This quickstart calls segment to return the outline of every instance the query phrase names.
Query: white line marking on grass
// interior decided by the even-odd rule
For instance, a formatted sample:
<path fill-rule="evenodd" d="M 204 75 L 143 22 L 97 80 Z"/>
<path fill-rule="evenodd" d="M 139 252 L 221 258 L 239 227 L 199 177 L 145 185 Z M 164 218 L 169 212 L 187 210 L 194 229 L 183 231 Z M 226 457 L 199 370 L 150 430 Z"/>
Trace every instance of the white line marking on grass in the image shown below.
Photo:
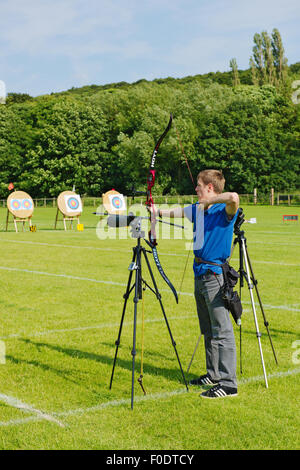
<path fill-rule="evenodd" d="M 274 241 L 270 244 L 263 240 L 253 240 L 252 239 L 251 244 L 255 244 L 255 243 L 259 244 L 263 244 L 267 247 L 272 247 L 273 245 L 288 246 L 300 246 L 300 244 L 298 243 L 285 243 Z"/>
<path fill-rule="evenodd" d="M 0 239 L 0 242 L 17 243 L 22 244 L 39 245 L 43 246 L 60 248 L 83 249 L 94 250 L 110 252 L 127 253 L 127 250 L 124 250 L 100 247 L 71 245 L 59 244 L 50 243 L 42 242 L 24 241 L 20 240 L 12 240 Z M 283 266 L 300 266 L 300 263 L 286 263 L 278 261 L 262 261 L 254 260 L 254 263 L 267 264 L 271 264 Z M 187 253 L 169 253 L 161 251 L 160 254 L 161 256 L 180 257 L 187 257 Z M 238 259 L 232 258 L 233 261 L 238 261 Z M 258 243 L 264 243 L 259 241 Z"/>
<path fill-rule="evenodd" d="M 63 278 L 91 282 L 116 286 L 120 286 L 122 287 L 127 286 L 127 284 L 110 281 L 101 280 L 76 276 L 64 274 L 58 274 L 40 271 L 31 270 L 18 268 L 14 268 L 5 266 L 0 266 L 0 270 L 10 271 L 17 272 L 22 272 L 32 274 Z M 264 304 L 264 308 L 275 309 L 279 309 L 283 310 L 299 312 L 299 309 L 284 305 L 276 305 Z M 181 295 L 194 297 L 194 293 L 180 291 L 180 295 Z M 170 293 L 170 289 L 160 289 L 159 288 L 160 292 L 165 292 Z M 242 300 L 242 303 L 249 304 L 251 302 Z"/>
<path fill-rule="evenodd" d="M 278 261 L 262 261 L 256 260 L 255 259 L 254 264 L 269 264 L 279 266 L 289 266 L 300 267 L 300 263 L 286 263 Z M 236 258 L 232 258 L 232 261 L 238 261 L 240 260 Z"/>
<path fill-rule="evenodd" d="M 98 279 L 88 278 L 82 277 L 64 274 L 59 274 L 40 271 L 9 267 L 5 266 L 0 266 L 1 271 L 2 270 L 18 272 L 22 272 L 32 274 L 42 275 L 56 277 L 71 279 L 83 281 L 87 281 L 92 282 L 106 284 L 120 286 L 124 286 L 127 284 L 123 283 L 120 283 L 112 281 L 96 280 Z"/>
<path fill-rule="evenodd" d="M 28 404 L 21 401 L 14 397 L 3 394 L 0 393 L 0 400 L 9 406 L 13 407 L 26 412 L 33 413 L 38 420 L 46 420 L 54 423 L 60 426 L 60 427 L 64 427 L 64 424 L 53 416 L 43 412 L 42 411 L 35 408 Z M 19 420 L 22 421 L 22 419 Z"/>
<path fill-rule="evenodd" d="M 62 248 L 83 249 L 87 249 L 92 250 L 120 252 L 120 250 L 119 249 L 115 249 L 99 247 L 76 245 L 72 245 L 58 244 L 42 242 L 27 241 L 17 240 L 12 240 L 0 239 L 0 242 L 4 242 L 22 244 L 36 245 L 49 247 Z M 125 249 L 124 252 L 125 254 Z"/>
<path fill-rule="evenodd" d="M 272 234 L 276 234 L 283 235 L 290 234 L 294 236 L 299 236 L 300 234 L 296 232 L 289 232 L 281 231 L 283 232 L 269 231 L 264 231 L 254 230 L 256 231 L 251 233 L 253 234 L 254 232 L 255 234 L 258 233 L 264 233 L 272 235 Z"/>
<path fill-rule="evenodd" d="M 66 411 L 52 413 L 51 418 L 53 418 L 53 415 L 58 418 L 65 418 L 97 412 L 108 408 L 126 405 L 126 406 L 131 404 L 131 398 L 126 399 L 114 400 L 90 407 L 73 409 Z M 148 394 L 145 396 L 137 396 L 133 399 L 135 403 L 142 403 L 146 401 L 155 401 L 163 399 L 167 399 L 171 397 L 188 393 L 185 388 L 181 388 L 174 391 L 162 393 Z M 46 418 L 42 416 L 31 416 L 27 418 L 4 421 L 0 422 L 0 427 L 10 426 L 14 426 L 34 421 L 41 421 Z M 300 368 L 278 372 L 268 375 L 268 379 L 275 379 L 300 374 Z M 264 380 L 264 376 L 256 376 L 245 379 L 238 380 L 238 385 L 246 385 L 250 383 L 262 381 Z M 199 389 L 195 390 L 190 389 L 190 392 L 199 393 Z"/>
<path fill-rule="evenodd" d="M 296 375 L 300 373 L 300 368 L 296 368 L 294 369 L 290 369 L 287 371 L 281 371 L 271 374 L 267 375 L 269 379 L 287 377 L 287 376 Z M 238 380 L 238 384 L 241 385 L 256 382 L 263 380 L 264 380 L 264 376 L 260 375 L 262 376 L 255 376 L 243 379 Z"/>
<path fill-rule="evenodd" d="M 263 302 L 263 307 L 265 308 L 279 310 L 283 310 L 295 312 L 300 312 L 300 309 L 285 305 L 278 305 L 264 304 Z M 251 302 L 242 300 L 242 304 L 252 305 L 251 304 Z M 259 303 L 255 302 L 255 306 L 259 306 Z"/>
<path fill-rule="evenodd" d="M 25 336 L 29 338 L 30 337 L 36 337 L 43 336 L 60 333 L 67 333 L 77 331 L 82 331 L 96 329 L 113 328 L 117 328 L 120 326 L 120 322 L 118 323 L 104 323 L 104 324 L 70 328 L 46 330 L 39 332 L 31 333 L 27 334 L 26 332 L 22 333 L 16 333 L 1 337 L 0 338 L 1 340 L 17 338 Z M 172 321 L 179 320 L 183 320 L 187 319 L 192 318 L 196 319 L 196 313 L 183 316 L 169 317 L 168 320 Z M 149 319 L 144 319 L 144 323 L 152 323 L 163 322 L 165 321 L 163 317 L 159 318 Z M 122 326 L 129 326 L 133 325 L 133 321 L 124 321 Z M 138 320 L 136 325 L 142 324 L 142 321 Z"/>

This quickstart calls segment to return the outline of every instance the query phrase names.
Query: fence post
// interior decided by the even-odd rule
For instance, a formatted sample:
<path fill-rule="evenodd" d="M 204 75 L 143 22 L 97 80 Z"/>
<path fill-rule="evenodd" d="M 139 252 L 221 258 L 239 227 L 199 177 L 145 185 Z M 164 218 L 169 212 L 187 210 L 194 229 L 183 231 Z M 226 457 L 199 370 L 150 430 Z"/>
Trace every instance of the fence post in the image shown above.
<path fill-rule="evenodd" d="M 254 188 L 254 205 L 258 204 L 257 203 L 257 188 Z"/>

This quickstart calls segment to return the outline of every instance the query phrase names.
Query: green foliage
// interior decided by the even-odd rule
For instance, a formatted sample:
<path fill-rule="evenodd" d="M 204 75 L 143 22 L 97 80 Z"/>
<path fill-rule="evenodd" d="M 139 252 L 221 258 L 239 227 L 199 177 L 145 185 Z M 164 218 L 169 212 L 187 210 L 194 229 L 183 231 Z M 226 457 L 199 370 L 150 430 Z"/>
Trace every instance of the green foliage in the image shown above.
<path fill-rule="evenodd" d="M 146 183 L 146 175 L 155 143 L 167 124 L 170 111 L 174 117 L 174 125 L 160 148 L 157 160 L 157 176 L 155 190 L 158 194 L 179 194 L 190 193 L 193 189 L 183 153 L 187 156 L 194 180 L 201 169 L 214 167 L 222 168 L 226 177 L 227 188 L 241 193 L 252 192 L 255 187 L 266 192 L 272 187 L 280 191 L 297 189 L 299 170 L 299 139 L 300 131 L 299 106 L 292 103 L 292 81 L 296 79 L 299 67 L 295 64 L 284 87 L 269 85 L 249 85 L 252 70 L 238 72 L 236 62 L 231 65 L 239 76 L 232 88 L 232 73 L 220 73 L 177 79 L 170 78 L 149 82 L 143 80 L 131 85 L 123 82 L 104 86 L 94 85 L 61 93 L 33 98 L 23 95 L 11 94 L 6 104 L 0 107 L 0 196 L 7 197 L 8 192 L 7 185 L 12 181 L 17 189 L 28 191 L 33 197 L 58 195 L 61 191 L 75 187 L 80 194 L 99 196 L 113 187 L 126 194 L 133 187 L 144 191 Z"/>
<path fill-rule="evenodd" d="M 31 101 L 35 99 L 28 94 L 22 93 L 8 93 L 7 96 L 6 100 L 6 104 L 18 103 L 22 103 L 27 101 Z"/>

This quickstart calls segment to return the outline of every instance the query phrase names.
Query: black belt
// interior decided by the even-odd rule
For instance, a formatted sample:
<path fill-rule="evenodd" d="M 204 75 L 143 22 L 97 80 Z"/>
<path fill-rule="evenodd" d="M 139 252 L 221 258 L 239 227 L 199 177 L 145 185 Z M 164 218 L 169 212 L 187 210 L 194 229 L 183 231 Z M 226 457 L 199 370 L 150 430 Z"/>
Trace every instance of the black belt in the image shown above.
<path fill-rule="evenodd" d="M 206 261 L 201 258 L 197 257 L 195 257 L 195 260 L 197 264 L 205 264 L 217 266 L 222 266 L 222 264 L 215 263 L 210 261 Z"/>

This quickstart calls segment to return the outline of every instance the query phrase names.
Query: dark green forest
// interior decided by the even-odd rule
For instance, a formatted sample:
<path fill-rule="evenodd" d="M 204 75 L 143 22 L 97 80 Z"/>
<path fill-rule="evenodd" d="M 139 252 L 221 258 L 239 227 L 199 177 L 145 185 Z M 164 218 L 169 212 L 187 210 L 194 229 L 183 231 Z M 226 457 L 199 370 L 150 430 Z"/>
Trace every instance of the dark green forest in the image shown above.
<path fill-rule="evenodd" d="M 295 81 L 300 80 L 300 62 L 289 66 L 272 56 L 272 67 L 268 65 L 267 44 L 257 38 L 248 70 L 238 70 L 235 59 L 231 60 L 229 72 L 210 73 L 177 79 L 169 78 L 150 81 L 143 80 L 130 84 L 124 82 L 104 85 L 92 85 L 33 98 L 25 94 L 9 93 L 5 104 L 0 105 L 0 196 L 5 199 L 9 193 L 8 184 L 12 182 L 17 190 L 27 191 L 32 197 L 55 197 L 62 191 L 74 187 L 82 195 L 99 196 L 113 187 L 126 195 L 133 186 L 138 190 L 145 190 L 147 172 L 155 142 L 168 123 L 170 112 L 174 118 L 174 124 L 160 148 L 157 158 L 157 180 L 154 191 L 158 194 L 192 194 L 194 191 L 184 159 L 183 148 L 195 179 L 200 170 L 207 168 L 223 169 L 227 189 L 249 194 L 255 188 L 266 193 L 272 188 L 280 192 L 300 190 L 299 172 L 300 150 L 300 99 L 292 99 Z M 264 65 L 259 62 L 259 46 L 265 59 Z"/>

